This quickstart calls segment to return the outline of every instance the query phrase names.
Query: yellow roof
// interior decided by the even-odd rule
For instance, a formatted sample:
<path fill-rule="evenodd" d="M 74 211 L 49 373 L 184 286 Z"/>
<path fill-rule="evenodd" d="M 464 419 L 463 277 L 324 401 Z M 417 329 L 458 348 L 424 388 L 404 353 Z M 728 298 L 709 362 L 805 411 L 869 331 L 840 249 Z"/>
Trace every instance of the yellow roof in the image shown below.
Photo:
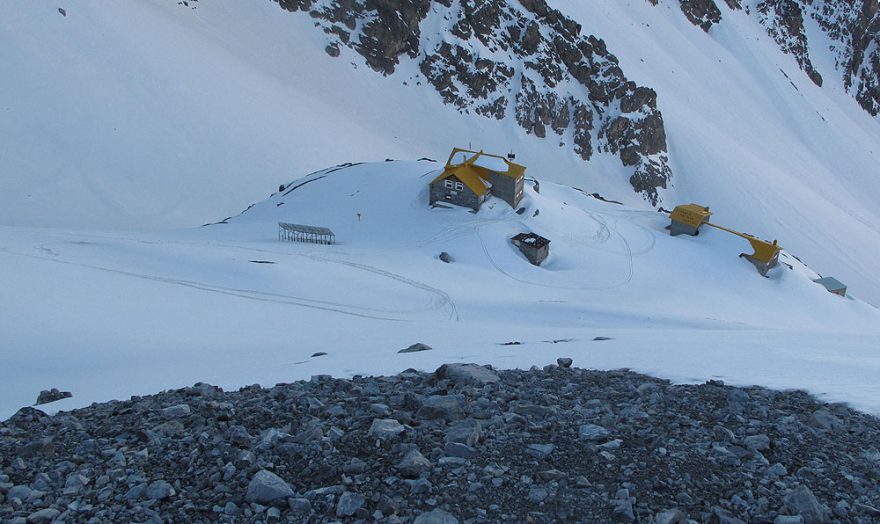
<path fill-rule="evenodd" d="M 489 191 L 488 180 L 490 171 L 514 178 L 524 177 L 525 166 L 514 163 L 501 156 L 482 152 L 454 148 L 448 160 L 444 170 L 432 183 L 442 180 L 454 175 L 458 178 L 470 189 L 480 197 Z M 482 156 L 500 159 L 507 165 L 507 171 L 492 170 L 474 163 Z M 459 153 L 473 153 L 471 157 L 460 163 L 452 164 L 453 158 Z"/>
<path fill-rule="evenodd" d="M 707 222 L 712 213 L 709 208 L 698 204 L 691 203 L 692 204 L 677 205 L 669 216 L 672 220 L 683 223 L 696 228 Z"/>
<path fill-rule="evenodd" d="M 458 165 L 460 166 L 447 167 L 440 176 L 439 176 L 431 183 L 442 180 L 454 175 L 478 196 L 482 196 L 488 192 L 489 188 L 484 182 L 483 178 L 474 166 L 466 165 Z"/>

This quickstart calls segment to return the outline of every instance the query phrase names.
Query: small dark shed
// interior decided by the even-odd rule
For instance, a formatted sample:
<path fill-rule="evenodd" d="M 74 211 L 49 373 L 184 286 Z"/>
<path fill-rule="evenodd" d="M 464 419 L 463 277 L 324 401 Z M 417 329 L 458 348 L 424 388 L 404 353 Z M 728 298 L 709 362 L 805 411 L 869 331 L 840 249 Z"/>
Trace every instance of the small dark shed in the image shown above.
<path fill-rule="evenodd" d="M 526 258 L 534 265 L 538 266 L 548 257 L 550 240 L 534 233 L 521 233 L 511 238 L 512 243 L 517 246 Z"/>

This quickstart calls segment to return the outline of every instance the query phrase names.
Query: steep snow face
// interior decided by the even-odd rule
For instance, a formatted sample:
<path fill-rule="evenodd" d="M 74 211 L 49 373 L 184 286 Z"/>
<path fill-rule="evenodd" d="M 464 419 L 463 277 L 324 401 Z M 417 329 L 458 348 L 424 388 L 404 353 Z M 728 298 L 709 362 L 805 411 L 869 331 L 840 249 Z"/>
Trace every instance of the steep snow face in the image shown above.
<path fill-rule="evenodd" d="M 410 367 L 431 370 L 445 362 L 464 361 L 523 368 L 551 363 L 559 356 L 572 357 L 576 365 L 605 369 L 625 367 L 688 383 L 720 378 L 730 383 L 806 389 L 828 400 L 844 401 L 880 414 L 880 359 L 880 311 L 855 298 L 834 296 L 810 280 L 817 275 L 788 253 L 766 279 L 737 254 L 749 247 L 742 239 L 708 227 L 697 237 L 668 235 L 666 214 L 599 201 L 575 189 L 541 180 L 539 193 L 526 183 L 522 215 L 494 196 L 475 215 L 465 208 L 428 207 L 428 185 L 441 167 L 433 161 L 340 165 L 285 184 L 285 189 L 223 223 L 185 231 L 123 234 L 5 227 L 0 230 L 0 331 L 3 335 L 0 372 L 0 418 L 5 418 L 49 386 L 71 391 L 75 396 L 44 408 L 67 408 L 204 381 L 227 388 L 307 379 L 312 375 L 393 374 Z M 278 221 L 331 228 L 337 237 L 335 246 L 278 241 Z M 526 231 L 550 238 L 550 255 L 539 267 L 531 265 L 509 239 Z M 421 353 L 396 353 L 418 341 L 435 348 Z M 446 264 L 437 256 L 445 250 L 455 261 Z"/>
<path fill-rule="evenodd" d="M 880 29 L 880 4 L 874 0 L 724 0 L 731 10 L 742 10 L 763 26 L 782 51 L 794 57 L 800 67 L 817 86 L 824 86 L 826 79 L 832 79 L 832 85 L 842 83 L 844 88 L 867 112 L 876 117 L 880 114 Z M 708 33 L 714 24 L 723 23 L 722 12 L 715 0 L 678 0 L 681 9 L 687 19 Z M 831 67 L 817 67 L 822 61 Z M 660 0 L 647 0 L 657 6 Z"/>
<path fill-rule="evenodd" d="M 348 161 L 445 155 L 455 144 L 499 152 L 513 151 L 531 167 L 531 174 L 563 180 L 604 193 L 626 190 L 617 200 L 641 201 L 625 181 L 632 173 L 612 153 L 596 152 L 588 166 L 574 153 L 527 134 L 516 124 L 459 112 L 432 90 L 404 85 L 405 77 L 384 78 L 366 67 L 361 56 L 344 47 L 337 61 L 326 56 L 328 37 L 314 27 L 311 17 L 290 15 L 270 1 L 217 0 L 184 6 L 170 0 L 66 6 L 65 16 L 48 4 L 23 0 L 0 2 L 0 76 L 11 81 L 0 82 L 0 173 L 0 224 L 109 228 L 143 228 L 198 225 L 228 215 L 261 198 L 266 189 L 301 173 Z"/>

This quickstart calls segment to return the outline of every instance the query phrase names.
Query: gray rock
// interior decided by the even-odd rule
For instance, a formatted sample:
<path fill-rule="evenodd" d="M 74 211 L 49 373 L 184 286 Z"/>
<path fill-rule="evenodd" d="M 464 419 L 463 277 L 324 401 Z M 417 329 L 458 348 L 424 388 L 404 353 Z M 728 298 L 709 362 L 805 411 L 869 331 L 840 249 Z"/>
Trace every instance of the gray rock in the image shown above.
<path fill-rule="evenodd" d="M 829 411 L 820 409 L 814 412 L 812 417 L 812 421 L 815 426 L 830 431 L 840 431 L 844 429 L 843 421 Z"/>
<path fill-rule="evenodd" d="M 169 498 L 175 495 L 175 491 L 172 485 L 168 482 L 164 480 L 158 480 L 149 484 L 145 491 L 144 495 L 149 499 L 154 500 L 160 500 Z"/>
<path fill-rule="evenodd" d="M 558 410 L 557 406 L 549 406 L 521 403 L 514 406 L 513 411 L 520 415 L 537 418 L 543 418 L 554 417 L 558 414 Z"/>
<path fill-rule="evenodd" d="M 534 504 L 538 504 L 544 501 L 548 497 L 549 493 L 547 489 L 539 487 L 534 487 L 529 489 L 528 496 L 529 501 Z"/>
<path fill-rule="evenodd" d="M 669 509 L 659 513 L 654 516 L 653 524 L 688 524 L 688 518 L 685 513 L 678 509 Z"/>
<path fill-rule="evenodd" d="M 736 517 L 728 511 L 722 508 L 718 507 L 714 507 L 712 511 L 712 517 L 709 522 L 720 524 L 745 524 L 744 521 Z"/>
<path fill-rule="evenodd" d="M 433 490 L 433 486 L 431 482 L 424 478 L 420 478 L 416 480 L 409 480 L 406 482 L 410 483 L 410 495 L 425 495 L 431 493 Z"/>
<path fill-rule="evenodd" d="M 71 392 L 65 391 L 60 391 L 56 388 L 53 388 L 49 390 L 42 390 L 39 394 L 35 405 L 40 405 L 48 403 L 53 402 L 66 398 L 72 397 Z"/>
<path fill-rule="evenodd" d="M 787 476 L 788 472 L 786 468 L 780 463 L 776 463 L 768 467 L 765 471 L 765 475 L 771 478 L 777 478 Z"/>
<path fill-rule="evenodd" d="M 189 416 L 191 413 L 191 407 L 187 404 L 179 404 L 171 406 L 162 409 L 162 413 L 164 417 L 169 418 L 181 418 Z"/>
<path fill-rule="evenodd" d="M 764 434 L 757 435 L 752 435 L 745 438 L 743 442 L 748 449 L 755 451 L 763 451 L 769 449 L 770 445 L 770 440 L 768 436 Z"/>
<path fill-rule="evenodd" d="M 803 518 L 799 515 L 793 515 L 795 516 L 787 515 L 779 515 L 774 519 L 773 524 L 803 524 L 804 522 Z"/>
<path fill-rule="evenodd" d="M 803 518 L 805 524 L 821 524 L 827 522 L 823 509 L 816 498 L 808 487 L 804 485 L 799 485 L 786 496 L 784 500 L 786 507 Z"/>
<path fill-rule="evenodd" d="M 143 497 L 147 487 L 147 483 L 139 483 L 130 488 L 122 497 L 126 500 L 133 501 L 138 500 Z"/>
<path fill-rule="evenodd" d="M 396 437 L 405 431 L 405 427 L 396 420 L 394 419 L 374 419 L 369 430 L 369 435 L 375 438 L 382 439 L 388 439 Z"/>
<path fill-rule="evenodd" d="M 344 473 L 351 474 L 358 474 L 362 473 L 366 471 L 368 466 L 366 462 L 357 458 L 353 458 L 346 464 L 342 468 Z"/>
<path fill-rule="evenodd" d="M 336 517 L 349 517 L 355 514 L 358 510 L 364 506 L 365 501 L 365 497 L 362 496 L 353 492 L 347 491 L 340 496 L 336 508 Z"/>
<path fill-rule="evenodd" d="M 25 485 L 15 485 L 9 489 L 6 493 L 6 497 L 9 499 L 17 498 L 23 501 L 27 501 L 31 498 L 33 491 L 31 488 Z"/>
<path fill-rule="evenodd" d="M 407 453 L 398 465 L 398 469 L 403 476 L 409 478 L 418 478 L 423 473 L 431 469 L 432 463 L 419 452 L 419 450 L 414 448 Z"/>
<path fill-rule="evenodd" d="M 598 446 L 599 449 L 610 451 L 616 450 L 621 447 L 623 441 L 619 439 L 615 439 L 604 443 Z"/>
<path fill-rule="evenodd" d="M 60 515 L 60 511 L 53 508 L 45 508 L 28 515 L 26 522 L 29 524 L 40 524 L 52 522 L 54 520 Z"/>
<path fill-rule="evenodd" d="M 415 518 L 412 524 L 458 524 L 459 522 L 457 518 L 451 514 L 445 511 L 438 509 L 436 509 L 429 512 L 422 513 Z"/>
<path fill-rule="evenodd" d="M 471 363 L 455 363 L 451 364 L 445 364 L 436 370 L 434 374 L 437 379 L 447 379 L 459 386 L 478 385 L 492 384 L 500 381 L 500 377 L 493 371 L 485 367 Z"/>
<path fill-rule="evenodd" d="M 559 470 L 554 469 L 547 470 L 541 471 L 537 473 L 538 478 L 547 481 L 556 481 L 561 480 L 567 478 L 567 474 Z"/>
<path fill-rule="evenodd" d="M 312 419 L 300 428 L 300 429 L 292 438 L 293 441 L 299 443 L 306 443 L 318 441 L 323 438 L 324 434 L 322 421 L 318 419 Z"/>
<path fill-rule="evenodd" d="M 54 441 L 54 437 L 50 436 L 46 436 L 32 440 L 19 447 L 17 453 L 23 457 L 31 457 L 39 455 L 49 455 L 53 454 L 55 450 Z"/>
<path fill-rule="evenodd" d="M 463 458 L 468 459 L 475 457 L 477 455 L 477 451 L 472 447 L 462 443 L 454 442 L 448 442 L 444 448 L 444 452 L 446 456 Z"/>
<path fill-rule="evenodd" d="M 238 454 L 234 466 L 239 469 L 248 469 L 255 464 L 256 460 L 254 453 L 249 450 L 241 450 Z"/>
<path fill-rule="evenodd" d="M 479 421 L 473 419 L 469 419 L 455 423 L 447 430 L 446 437 L 447 442 L 457 442 L 470 446 L 474 446 L 480 439 L 482 435 L 482 426 Z"/>
<path fill-rule="evenodd" d="M 234 502 L 230 501 L 225 504 L 223 509 L 223 513 L 228 516 L 236 516 L 240 514 L 240 508 Z"/>
<path fill-rule="evenodd" d="M 257 440 L 256 449 L 264 451 L 272 448 L 282 440 L 290 436 L 289 434 L 276 428 L 269 428 L 262 432 Z"/>
<path fill-rule="evenodd" d="M 431 346 L 421 343 L 415 343 L 406 348 L 399 350 L 398 353 L 408 353 L 421 352 L 425 351 L 432 350 Z"/>
<path fill-rule="evenodd" d="M 526 448 L 526 453 L 537 458 L 542 459 L 546 458 L 552 453 L 555 448 L 554 444 L 529 444 Z"/>
<path fill-rule="evenodd" d="M 861 503 L 856 503 L 855 506 L 856 509 L 873 517 L 880 517 L 880 509 L 870 505 Z"/>
<path fill-rule="evenodd" d="M 282 479 L 273 473 L 266 470 L 260 470 L 252 478 L 248 486 L 245 498 L 248 502 L 254 502 L 260 504 L 267 504 L 277 500 L 294 496 L 294 492 L 290 486 Z"/>
<path fill-rule="evenodd" d="M 447 252 L 446 253 L 445 251 L 440 253 L 439 258 L 442 261 L 446 263 L 450 263 L 454 262 L 454 258 Z"/>
<path fill-rule="evenodd" d="M 275 524 L 281 521 L 281 510 L 276 507 L 270 507 L 266 512 L 266 524 Z"/>
<path fill-rule="evenodd" d="M 564 357 L 557 359 L 557 363 L 560 368 L 570 368 L 573 362 L 574 361 L 570 358 Z"/>
<path fill-rule="evenodd" d="M 392 412 L 391 408 L 387 404 L 381 403 L 372 403 L 370 406 L 370 410 L 374 413 L 380 416 L 389 416 Z"/>
<path fill-rule="evenodd" d="M 310 513 L 312 510 L 311 502 L 306 498 L 288 498 L 288 504 L 289 508 L 292 512 L 300 514 L 305 513 Z"/>
<path fill-rule="evenodd" d="M 579 435 L 582 440 L 591 441 L 598 441 L 606 439 L 610 433 L 606 428 L 595 424 L 585 424 L 580 426 L 579 431 Z"/>
<path fill-rule="evenodd" d="M 311 500 L 318 499 L 322 499 L 332 495 L 340 495 L 346 491 L 345 486 L 341 485 L 330 485 L 332 486 L 327 486 L 310 490 L 304 494 L 306 498 Z"/>
<path fill-rule="evenodd" d="M 624 499 L 611 500 L 612 510 L 612 519 L 616 522 L 635 522 L 636 520 L 632 501 L 628 498 Z"/>
<path fill-rule="evenodd" d="M 185 427 L 179 420 L 170 420 L 153 428 L 153 432 L 159 435 L 167 437 L 177 437 L 182 436 L 185 432 Z"/>
<path fill-rule="evenodd" d="M 467 404 L 466 398 L 462 395 L 432 395 L 427 397 L 417 413 L 418 418 L 430 420 L 439 419 L 444 419 L 448 421 L 458 420 L 464 417 Z"/>

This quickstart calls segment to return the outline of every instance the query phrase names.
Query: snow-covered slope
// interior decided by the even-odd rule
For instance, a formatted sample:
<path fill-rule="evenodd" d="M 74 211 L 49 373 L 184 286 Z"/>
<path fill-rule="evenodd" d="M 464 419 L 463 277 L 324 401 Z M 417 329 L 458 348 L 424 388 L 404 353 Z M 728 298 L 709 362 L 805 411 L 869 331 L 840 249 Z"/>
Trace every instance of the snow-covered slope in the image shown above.
<path fill-rule="evenodd" d="M 566 353 L 586 367 L 629 367 L 686 382 L 718 377 L 734 382 L 799 387 L 878 413 L 878 311 L 859 300 L 834 297 L 810 281 L 817 272 L 844 280 L 854 296 L 880 304 L 880 282 L 874 257 L 880 252 L 879 165 L 880 125 L 853 100 L 816 37 L 809 57 L 825 81 L 820 89 L 745 10 L 721 9 L 724 19 L 706 32 L 685 19 L 676 1 L 550 2 L 583 25 L 583 33 L 602 37 L 629 79 L 656 91 L 673 176 L 662 205 L 693 201 L 711 206 L 719 223 L 779 241 L 792 256 L 766 280 L 735 255 L 747 248 L 741 240 L 712 229 L 696 238 L 668 238 L 664 218 L 634 192 L 620 155 L 598 148 L 587 163 L 552 134 L 538 139 L 514 119 L 498 120 L 446 104 L 412 59 L 387 77 L 373 71 L 358 52 L 343 46 L 334 60 L 324 49 L 335 41 L 306 12 L 288 13 L 271 1 L 211 0 L 183 6 L 175 1 L 82 2 L 59 9 L 44 3 L 13 0 L 0 4 L 0 245 L 1 416 L 34 399 L 38 390 L 53 386 L 74 391 L 68 406 L 205 380 L 227 386 L 299 379 L 315 373 L 386 373 L 453 360 L 489 362 L 502 366 L 545 364 Z M 516 154 L 530 176 L 600 193 L 628 205 L 603 203 L 569 187 L 542 183 L 542 193 L 528 192 L 526 213 L 518 215 L 498 201 L 478 213 L 427 208 L 427 181 L 439 166 L 429 162 L 388 162 L 314 173 L 306 186 L 262 200 L 270 190 L 302 174 L 342 162 L 424 157 L 443 158 L 454 144 Z M 275 223 L 280 220 L 332 227 L 342 243 L 331 247 L 278 243 Z M 509 245 L 509 235 L 527 229 L 552 238 L 552 255 L 542 268 L 532 267 Z M 262 202 L 223 224 L 172 232 L 160 228 L 193 226 L 238 212 L 252 202 Z M 408 356 L 395 351 L 419 340 L 436 349 Z M 443 250 L 457 258 L 447 266 L 435 258 Z"/>
<path fill-rule="evenodd" d="M 1 227 L 0 276 L 4 367 L 0 371 L 0 417 L 6 417 L 49 386 L 72 391 L 75 396 L 48 407 L 54 410 L 204 381 L 230 388 L 253 383 L 272 384 L 327 372 L 336 375 L 395 373 L 409 367 L 428 369 L 448 361 L 475 361 L 503 367 L 540 366 L 570 355 L 577 365 L 598 368 L 632 368 L 685 383 L 720 378 L 733 383 L 802 389 L 879 414 L 880 311 L 858 300 L 832 295 L 810 280 L 815 274 L 790 256 L 765 279 L 737 254 L 749 247 L 741 239 L 709 228 L 697 237 L 669 237 L 666 214 L 603 202 L 571 188 L 542 181 L 539 195 L 527 184 L 522 215 L 494 197 L 476 215 L 463 208 L 429 208 L 426 184 L 437 174 L 438 164 L 424 161 L 376 163 L 326 169 L 290 183 L 283 191 L 222 223 L 190 230 L 160 233 L 99 233 L 53 229 Z M 328 246 L 278 241 L 278 221 L 330 227 L 339 244 Z M 527 230 L 551 238 L 551 255 L 540 268 L 530 265 L 508 239 Z M 435 349 L 407 355 L 396 352 L 418 341 Z M 444 250 L 455 259 L 448 264 L 438 260 Z"/>
<path fill-rule="evenodd" d="M 471 145 L 500 153 L 513 149 L 532 175 L 573 185 L 634 205 L 644 204 L 629 184 L 630 171 L 615 154 L 598 149 L 587 164 L 573 150 L 562 148 L 553 132 L 545 140 L 529 134 L 513 119 L 502 121 L 449 107 L 411 60 L 387 78 L 369 68 L 362 56 L 344 46 L 335 60 L 324 49 L 339 36 L 325 34 L 305 12 L 287 13 L 274 2 L 217 0 L 184 6 L 174 1 L 113 3 L 83 2 L 65 8 L 65 15 L 49 4 L 16 0 L 0 4 L 0 74 L 13 81 L 0 82 L 0 174 L 0 224 L 107 229 L 190 226 L 236 212 L 282 181 L 336 162 L 441 156 L 453 145 Z M 663 118 L 672 171 L 671 188 L 663 193 L 663 207 L 694 200 L 714 208 L 718 222 L 779 241 L 824 274 L 832 274 L 848 284 L 856 295 L 880 304 L 880 283 L 874 259 L 880 248 L 878 157 L 880 153 L 880 125 L 847 94 L 831 54 L 823 54 L 821 32 L 811 36 L 811 62 L 826 80 L 819 89 L 800 68 L 795 57 L 783 53 L 754 16 L 718 2 L 724 19 L 706 32 L 685 19 L 676 1 L 605 0 L 585 3 L 550 2 L 583 25 L 582 34 L 603 37 L 628 78 L 654 89 Z M 426 40 L 436 43 L 445 38 L 424 27 Z M 818 31 L 807 18 L 806 31 Z"/>
<path fill-rule="evenodd" d="M 405 86 L 399 78 L 383 78 L 348 56 L 332 61 L 324 51 L 327 37 L 314 29 L 308 16 L 293 16 L 269 1 L 218 0 L 200 3 L 198 9 L 181 6 L 176 1 L 115 3 L 84 2 L 67 7 L 65 17 L 47 3 L 16 0 L 0 4 L 0 75 L 13 81 L 0 82 L 0 138 L 0 223 L 20 225 L 144 228 L 197 225 L 235 212 L 264 195 L 265 189 L 302 173 L 354 159 L 367 161 L 441 154 L 457 144 L 507 152 L 510 148 L 531 161 L 533 174 L 567 173 L 579 179 L 585 171 L 582 161 L 502 123 L 482 117 L 464 117 L 430 91 Z M 608 165 L 606 172 L 623 173 L 617 158 L 599 155 L 596 166 Z M 610 191 L 616 184 L 610 181 L 595 190 Z"/>

